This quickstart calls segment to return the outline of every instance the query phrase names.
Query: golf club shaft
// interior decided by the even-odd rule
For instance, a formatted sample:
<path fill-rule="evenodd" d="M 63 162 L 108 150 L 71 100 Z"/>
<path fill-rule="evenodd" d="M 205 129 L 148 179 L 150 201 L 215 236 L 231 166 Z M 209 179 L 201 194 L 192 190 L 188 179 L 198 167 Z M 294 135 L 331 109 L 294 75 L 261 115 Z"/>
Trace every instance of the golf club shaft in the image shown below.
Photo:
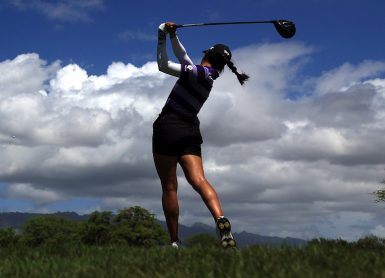
<path fill-rule="evenodd" d="M 184 24 L 176 25 L 176 28 L 189 27 L 203 26 L 218 25 L 222 25 L 241 24 L 253 24 L 270 23 L 274 23 L 275 21 L 276 20 L 272 20 L 268 21 L 246 21 L 228 22 L 224 22 L 206 23 L 200 23 L 188 24 Z"/>

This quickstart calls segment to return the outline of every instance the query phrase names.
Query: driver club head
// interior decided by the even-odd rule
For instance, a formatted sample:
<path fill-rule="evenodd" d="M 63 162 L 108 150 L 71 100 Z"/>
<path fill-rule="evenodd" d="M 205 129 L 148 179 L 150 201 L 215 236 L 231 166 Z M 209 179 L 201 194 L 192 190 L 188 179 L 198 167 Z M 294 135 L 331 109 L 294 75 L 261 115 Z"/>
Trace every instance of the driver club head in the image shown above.
<path fill-rule="evenodd" d="M 275 20 L 277 21 L 273 21 L 273 23 L 277 31 L 282 37 L 287 39 L 292 37 L 294 36 L 296 32 L 296 28 L 294 23 L 290 21 L 286 20 Z"/>

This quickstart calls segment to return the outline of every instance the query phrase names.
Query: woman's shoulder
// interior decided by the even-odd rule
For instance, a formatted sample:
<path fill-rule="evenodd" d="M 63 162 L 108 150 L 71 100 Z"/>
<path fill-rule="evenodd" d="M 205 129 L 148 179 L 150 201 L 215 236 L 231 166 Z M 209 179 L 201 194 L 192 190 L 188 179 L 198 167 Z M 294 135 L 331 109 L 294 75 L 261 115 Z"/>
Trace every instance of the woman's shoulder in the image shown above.
<path fill-rule="evenodd" d="M 217 79 L 215 78 L 219 77 L 219 72 L 215 69 L 211 67 L 199 65 L 201 67 L 202 67 L 205 72 L 205 76 L 208 77 L 212 77 L 210 78 Z"/>
<path fill-rule="evenodd" d="M 209 78 L 216 79 L 219 75 L 218 71 L 215 69 L 211 67 L 200 65 L 193 64 L 191 65 L 182 65 L 182 72 L 189 75 L 193 75 L 200 79 L 205 79 Z"/>

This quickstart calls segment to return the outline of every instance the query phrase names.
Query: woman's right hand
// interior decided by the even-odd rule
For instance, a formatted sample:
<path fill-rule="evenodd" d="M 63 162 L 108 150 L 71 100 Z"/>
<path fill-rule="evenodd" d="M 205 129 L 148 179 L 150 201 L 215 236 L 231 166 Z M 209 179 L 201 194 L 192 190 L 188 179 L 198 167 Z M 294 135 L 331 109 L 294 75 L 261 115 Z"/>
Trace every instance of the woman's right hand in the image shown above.
<path fill-rule="evenodd" d="M 166 22 L 165 24 L 165 28 L 170 35 L 174 35 L 176 32 L 176 28 L 177 30 L 176 24 L 173 22 Z"/>

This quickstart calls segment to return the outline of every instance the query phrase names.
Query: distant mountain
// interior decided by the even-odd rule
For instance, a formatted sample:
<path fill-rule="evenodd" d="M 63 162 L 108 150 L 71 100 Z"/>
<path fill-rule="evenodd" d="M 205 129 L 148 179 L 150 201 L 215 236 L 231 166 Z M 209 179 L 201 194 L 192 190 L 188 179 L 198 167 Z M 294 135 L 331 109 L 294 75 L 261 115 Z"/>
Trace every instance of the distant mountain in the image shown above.
<path fill-rule="evenodd" d="M 0 213 L 0 228 L 11 227 L 15 229 L 20 229 L 25 222 L 34 217 L 47 216 L 55 216 L 60 217 L 71 220 L 80 221 L 84 221 L 88 219 L 88 215 L 80 215 L 75 212 L 58 212 L 49 214 L 35 213 L 10 212 L 2 212 L 4 213 Z"/>
<path fill-rule="evenodd" d="M 17 230 L 19 230 L 25 222 L 34 217 L 45 216 L 55 216 L 64 218 L 69 220 L 80 221 L 84 221 L 88 219 L 89 215 L 80 215 L 75 212 L 58 212 L 49 214 L 33 213 L 11 212 L 0 213 L 0 228 L 12 227 Z M 300 239 L 287 237 L 286 238 L 266 236 L 250 233 L 245 231 L 238 233 L 233 233 L 239 247 L 245 247 L 255 245 L 268 245 L 275 246 L 279 245 L 298 246 L 305 246 L 308 241 Z M 180 238 L 183 242 L 187 238 L 197 234 L 210 234 L 216 237 L 215 227 L 200 223 L 196 223 L 191 226 L 179 225 L 179 230 Z M 156 220 L 160 225 L 167 229 L 166 223 L 164 221 Z"/>
<path fill-rule="evenodd" d="M 284 238 L 278 237 L 264 236 L 256 234 L 254 234 L 243 231 L 244 232 L 238 233 L 234 233 L 234 237 L 236 238 L 238 246 L 242 247 L 254 245 L 268 245 L 275 246 L 279 245 L 294 246 L 298 247 L 307 245 L 307 240 L 288 237 Z"/>
<path fill-rule="evenodd" d="M 255 245 L 265 245 L 276 246 L 283 245 L 301 247 L 299 246 L 304 246 L 307 244 L 306 240 L 288 237 L 284 238 L 278 237 L 264 236 L 243 231 L 239 233 L 233 233 L 233 235 L 236 240 L 239 247 L 245 247 Z M 215 228 L 205 224 L 201 223 L 196 223 L 191 226 L 179 225 L 179 230 L 180 238 L 182 242 L 187 238 L 193 235 L 198 234 L 210 234 L 216 236 Z M 162 221 L 157 221 L 163 226 L 166 230 L 166 224 Z"/>

